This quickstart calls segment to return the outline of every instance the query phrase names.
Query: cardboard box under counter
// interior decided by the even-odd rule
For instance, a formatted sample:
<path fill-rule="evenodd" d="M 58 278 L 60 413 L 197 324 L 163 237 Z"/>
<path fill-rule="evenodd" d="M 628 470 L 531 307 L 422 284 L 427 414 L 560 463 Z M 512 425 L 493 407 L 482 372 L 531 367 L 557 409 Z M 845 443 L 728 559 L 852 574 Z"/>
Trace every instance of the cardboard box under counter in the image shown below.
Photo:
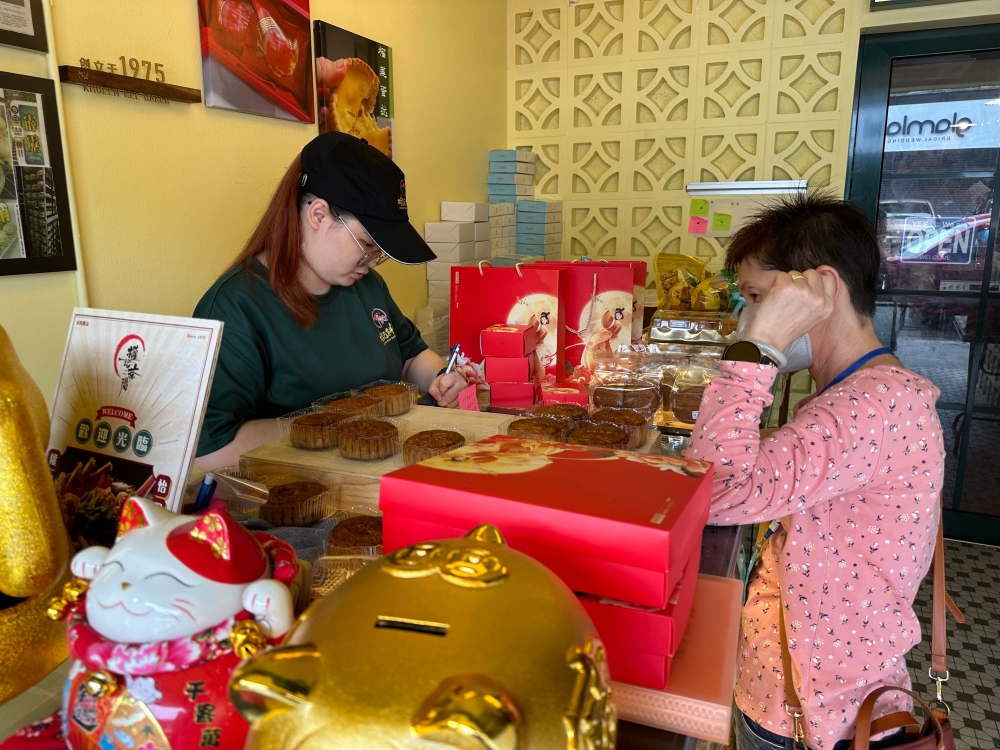
<path fill-rule="evenodd" d="M 606 648 L 612 680 L 660 690 L 668 687 L 671 661 L 679 646 L 687 625 L 696 586 L 701 556 L 701 538 L 685 566 L 681 579 L 664 608 L 641 607 L 616 600 L 581 594 L 579 599 L 596 627 L 599 635 Z"/>
<path fill-rule="evenodd" d="M 489 203 L 463 202 L 457 202 L 443 201 L 441 204 L 441 220 L 446 222 L 450 221 L 459 222 L 484 222 L 489 220 Z"/>
<path fill-rule="evenodd" d="M 483 366 L 484 376 L 486 383 L 525 383 L 530 380 L 531 356 L 519 357 L 501 357 L 485 356 Z"/>
<path fill-rule="evenodd" d="M 458 243 L 475 241 L 475 227 L 473 222 L 426 222 L 424 238 L 426 242 Z"/>
<path fill-rule="evenodd" d="M 444 281 L 438 281 L 428 280 L 428 297 L 431 299 L 435 299 L 450 300 L 450 282 Z"/>
<path fill-rule="evenodd" d="M 501 436 L 495 436 L 384 476 L 380 492 L 385 552 L 429 539 L 452 538 L 481 522 L 496 525 L 512 548 L 526 553 L 548 567 L 574 591 L 659 608 L 665 607 L 700 539 L 708 517 L 711 482 L 711 463 L 622 451 L 599 451 L 586 447 Z"/>
<path fill-rule="evenodd" d="M 523 358 L 534 352 L 537 344 L 537 328 L 529 325 L 503 324 L 497 324 L 482 330 L 480 337 L 480 349 L 483 357 L 500 357 Z"/>

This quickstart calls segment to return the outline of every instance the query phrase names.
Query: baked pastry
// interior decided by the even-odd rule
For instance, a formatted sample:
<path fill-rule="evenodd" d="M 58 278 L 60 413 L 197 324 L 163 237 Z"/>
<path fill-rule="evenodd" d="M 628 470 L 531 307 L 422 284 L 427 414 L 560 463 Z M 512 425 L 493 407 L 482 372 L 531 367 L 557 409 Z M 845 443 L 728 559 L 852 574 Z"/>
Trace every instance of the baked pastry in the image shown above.
<path fill-rule="evenodd" d="M 542 440 L 558 441 L 564 438 L 567 426 L 565 422 L 548 417 L 531 417 L 512 421 L 507 428 L 507 435 Z"/>
<path fill-rule="evenodd" d="M 652 413 L 658 409 L 660 397 L 659 390 L 653 384 L 639 382 L 637 383 L 617 383 L 598 386 L 594 389 L 593 398 L 594 407 L 617 407 L 643 410 Z"/>
<path fill-rule="evenodd" d="M 385 401 L 385 416 L 397 416 L 408 412 L 412 405 L 412 389 L 405 384 L 384 384 L 367 388 L 362 392 L 367 396 Z"/>
<path fill-rule="evenodd" d="M 588 411 L 578 404 L 562 403 L 558 403 L 539 407 L 533 411 L 533 415 L 564 419 L 568 419 L 576 422 L 587 417 Z"/>
<path fill-rule="evenodd" d="M 465 437 L 456 431 L 433 429 L 419 432 L 408 438 L 403 444 L 402 450 L 405 464 L 415 463 L 455 448 L 465 446 Z"/>
<path fill-rule="evenodd" d="M 597 410 L 591 414 L 591 420 L 596 423 L 603 423 L 616 425 L 626 431 L 630 438 L 628 447 L 633 449 L 637 448 L 644 443 L 648 434 L 649 421 L 645 413 L 630 409 L 609 407 Z"/>
<path fill-rule="evenodd" d="M 608 423 L 585 423 L 572 428 L 566 442 L 573 444 L 604 448 L 625 450 L 629 447 L 630 435 L 626 430 L 616 425 Z"/>
<path fill-rule="evenodd" d="M 330 548 L 337 548 L 341 550 L 349 550 L 360 548 L 380 547 L 383 543 L 382 536 L 382 518 L 378 516 L 359 515 L 344 519 L 331 529 L 327 537 L 328 549 L 328 554 L 336 550 Z"/>
<path fill-rule="evenodd" d="M 325 410 L 345 412 L 349 414 L 373 414 L 375 408 L 381 400 L 370 395 L 361 396 L 347 397 L 328 402 L 325 406 Z"/>
<path fill-rule="evenodd" d="M 350 416 L 347 412 L 324 411 L 306 414 L 296 418 L 291 422 L 289 436 L 290 443 L 295 447 L 312 450 L 324 450 L 333 448 L 336 444 L 335 433 L 332 428 L 338 422 Z"/>
<path fill-rule="evenodd" d="M 694 423 L 697 418 L 706 386 L 683 386 L 671 394 L 671 407 L 675 420 L 686 423 Z"/>
<path fill-rule="evenodd" d="M 346 71 L 342 80 L 331 97 L 330 108 L 333 130 L 350 134 L 364 139 L 387 156 L 392 157 L 392 135 L 390 127 L 380 128 L 374 115 L 375 108 L 380 88 L 379 78 L 368 64 L 359 58 L 346 58 Z"/>
<path fill-rule="evenodd" d="M 327 491 L 326 487 L 318 482 L 308 481 L 296 481 L 275 486 L 270 488 L 267 502 L 261 507 L 260 514 L 262 519 L 276 526 L 306 526 L 321 520 L 323 512 L 323 506 L 316 498 Z"/>
<path fill-rule="evenodd" d="M 390 422 L 376 419 L 360 418 L 344 424 L 337 432 L 340 452 L 343 457 L 355 460 L 382 460 L 395 454 L 398 437 L 398 428 Z"/>

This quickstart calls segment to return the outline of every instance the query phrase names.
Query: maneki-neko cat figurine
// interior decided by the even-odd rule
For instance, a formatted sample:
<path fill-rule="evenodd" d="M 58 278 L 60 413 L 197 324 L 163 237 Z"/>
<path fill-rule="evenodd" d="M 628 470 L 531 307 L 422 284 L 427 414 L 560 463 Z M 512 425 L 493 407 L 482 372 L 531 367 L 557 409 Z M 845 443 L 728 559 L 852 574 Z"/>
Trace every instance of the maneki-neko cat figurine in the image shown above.
<path fill-rule="evenodd" d="M 615 745 L 616 721 L 604 651 L 592 622 L 572 592 L 547 567 L 507 546 L 497 528 L 484 524 L 462 538 L 427 542 L 400 549 L 367 566 L 309 608 L 280 646 L 253 657 L 235 672 L 231 687 L 233 701 L 253 726 L 247 748 L 263 750 L 609 750 Z"/>
<path fill-rule="evenodd" d="M 63 597 L 52 602 L 49 616 L 65 619 L 72 667 L 64 690 L 63 712 L 24 729 L 1 748 L 69 748 L 73 750 L 186 750 L 196 748 L 243 749 L 248 727 L 228 698 L 227 685 L 240 661 L 279 641 L 294 623 L 293 600 L 289 586 L 295 578 L 299 564 L 293 548 L 269 535 L 251 533 L 234 521 L 220 503 L 198 516 L 175 515 L 149 501 L 131 498 L 123 506 L 118 536 L 112 548 L 92 547 L 82 550 L 70 562 L 75 579 L 65 586 Z"/>

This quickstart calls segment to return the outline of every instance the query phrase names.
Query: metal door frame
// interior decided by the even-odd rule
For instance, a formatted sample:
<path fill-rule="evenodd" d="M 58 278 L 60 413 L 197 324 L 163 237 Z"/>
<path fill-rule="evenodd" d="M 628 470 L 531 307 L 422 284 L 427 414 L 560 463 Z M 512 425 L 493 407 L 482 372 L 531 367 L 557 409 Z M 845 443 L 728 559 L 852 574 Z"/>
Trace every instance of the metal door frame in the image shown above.
<path fill-rule="evenodd" d="M 893 59 L 1000 49 L 1000 24 L 993 24 L 933 30 L 864 35 L 860 43 L 847 170 L 846 196 L 876 223 L 882 176 L 882 163 L 892 63 Z M 931 175 L 936 178 L 967 178 L 988 177 L 994 179 L 994 199 L 986 246 L 986 253 L 981 290 L 968 292 L 894 289 L 880 291 L 879 296 L 896 296 L 969 299 L 978 301 L 977 325 L 971 353 L 971 362 L 978 363 L 983 353 L 988 302 L 1000 303 L 1000 291 L 990 292 L 994 250 L 1000 218 L 1000 157 L 994 173 L 964 172 Z M 999 408 L 975 405 L 979 366 L 970 366 L 965 403 L 939 403 L 937 408 L 958 411 L 964 414 L 953 498 L 960 508 L 971 432 L 975 414 L 1000 414 Z M 944 509 L 945 532 L 949 537 L 973 542 L 1000 545 L 1000 517 L 948 509 Z M 998 488 L 998 511 L 1000 511 L 1000 488 Z"/>

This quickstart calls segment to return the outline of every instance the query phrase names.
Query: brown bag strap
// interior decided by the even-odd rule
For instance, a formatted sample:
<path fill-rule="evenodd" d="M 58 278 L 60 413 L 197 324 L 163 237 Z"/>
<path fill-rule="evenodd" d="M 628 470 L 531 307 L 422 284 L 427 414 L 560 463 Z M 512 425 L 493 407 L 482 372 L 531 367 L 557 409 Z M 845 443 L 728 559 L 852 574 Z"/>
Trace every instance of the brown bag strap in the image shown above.
<path fill-rule="evenodd" d="M 779 622 L 783 671 L 783 682 L 785 694 L 785 711 L 793 720 L 793 749 L 798 750 L 800 745 L 804 750 L 806 746 L 802 729 L 802 719 L 804 715 L 795 687 L 790 651 L 788 647 L 783 612 L 784 608 L 783 601 L 779 593 Z"/>
<path fill-rule="evenodd" d="M 906 693 L 922 706 L 928 715 L 936 737 L 938 750 L 945 750 L 945 738 L 944 731 L 938 716 L 924 700 L 915 692 L 893 686 L 882 686 L 872 691 L 866 698 L 859 711 L 855 738 L 854 743 L 855 750 L 869 750 L 871 736 L 876 733 L 875 729 L 878 719 L 874 724 L 871 719 L 875 704 L 880 696 L 888 692 L 895 692 Z M 885 727 L 882 731 L 893 727 Z"/>

